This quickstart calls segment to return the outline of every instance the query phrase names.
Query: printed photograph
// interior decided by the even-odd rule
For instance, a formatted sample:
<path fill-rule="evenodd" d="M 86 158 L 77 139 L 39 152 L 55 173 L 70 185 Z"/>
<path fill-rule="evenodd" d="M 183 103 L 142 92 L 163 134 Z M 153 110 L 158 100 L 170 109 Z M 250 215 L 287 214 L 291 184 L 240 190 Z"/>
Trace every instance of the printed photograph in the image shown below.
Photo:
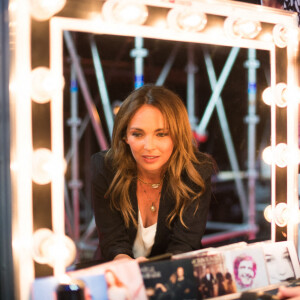
<path fill-rule="evenodd" d="M 233 274 L 237 289 L 240 292 L 247 290 L 252 289 L 263 287 L 269 284 L 267 271 L 264 256 L 263 250 L 261 246 L 249 246 L 245 248 L 228 251 L 224 253 L 226 268 Z"/>
<path fill-rule="evenodd" d="M 270 284 L 274 284 L 285 281 L 296 279 L 295 273 L 292 262 L 288 246 L 288 244 L 284 242 L 278 242 L 276 243 L 264 243 L 263 247 L 269 278 Z"/>
<path fill-rule="evenodd" d="M 213 297 L 222 296 L 228 294 L 234 293 L 237 291 L 235 283 L 233 279 L 233 275 L 227 270 L 225 266 L 223 257 L 221 253 L 210 254 L 206 255 L 192 259 L 192 263 L 194 267 L 194 275 L 197 279 L 198 283 L 198 299 L 205 299 Z"/>
<path fill-rule="evenodd" d="M 197 284 L 196 279 L 193 274 L 193 266 L 190 259 L 185 259 L 182 260 L 150 262 L 144 263 L 140 265 L 148 299 L 167 300 L 197 300 Z"/>

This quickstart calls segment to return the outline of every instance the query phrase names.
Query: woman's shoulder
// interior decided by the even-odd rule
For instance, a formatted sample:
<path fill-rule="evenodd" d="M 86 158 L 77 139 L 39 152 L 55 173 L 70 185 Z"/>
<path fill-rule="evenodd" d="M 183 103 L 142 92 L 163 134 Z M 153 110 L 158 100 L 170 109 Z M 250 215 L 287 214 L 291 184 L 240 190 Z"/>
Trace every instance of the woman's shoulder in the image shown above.
<path fill-rule="evenodd" d="M 96 174 L 102 173 L 107 174 L 112 172 L 112 165 L 109 160 L 106 157 L 108 150 L 104 150 L 106 151 L 101 151 L 96 153 L 91 156 L 91 164 L 92 178 L 96 177 L 98 175 Z"/>

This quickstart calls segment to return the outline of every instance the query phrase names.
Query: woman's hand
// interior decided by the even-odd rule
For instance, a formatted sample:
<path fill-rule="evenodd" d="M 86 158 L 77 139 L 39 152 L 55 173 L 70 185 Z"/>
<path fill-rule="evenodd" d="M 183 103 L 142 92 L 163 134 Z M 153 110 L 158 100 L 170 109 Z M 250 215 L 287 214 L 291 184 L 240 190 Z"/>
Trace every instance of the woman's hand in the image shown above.
<path fill-rule="evenodd" d="M 300 300 L 300 287 L 290 287 L 280 286 L 277 295 L 280 299 L 283 299 L 288 298 L 290 300 Z"/>
<path fill-rule="evenodd" d="M 135 259 L 137 260 L 136 261 L 139 263 L 144 262 L 149 260 L 145 257 L 139 257 Z"/>
<path fill-rule="evenodd" d="M 119 254 L 115 256 L 113 260 L 128 259 L 132 260 L 130 259 L 134 259 L 132 258 L 126 254 Z"/>

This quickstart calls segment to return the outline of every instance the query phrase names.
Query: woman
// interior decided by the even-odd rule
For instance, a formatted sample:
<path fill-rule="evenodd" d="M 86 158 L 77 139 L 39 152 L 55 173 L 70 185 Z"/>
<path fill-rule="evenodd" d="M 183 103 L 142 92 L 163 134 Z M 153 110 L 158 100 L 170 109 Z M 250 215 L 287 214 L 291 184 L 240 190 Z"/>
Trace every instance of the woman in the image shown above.
<path fill-rule="evenodd" d="M 109 269 L 105 271 L 105 277 L 107 285 L 107 289 L 108 299 L 111 300 L 130 300 L 130 296 L 128 290 L 124 284 L 120 281 L 116 275 L 112 270 Z"/>
<path fill-rule="evenodd" d="M 212 162 L 208 157 L 197 150 L 193 142 L 192 132 L 185 107 L 180 98 L 168 89 L 158 86 L 146 85 L 132 92 L 123 103 L 115 119 L 111 148 L 107 153 L 102 152 L 95 154 L 92 158 L 92 167 L 93 171 L 92 190 L 95 219 L 98 232 L 102 258 L 106 261 L 124 258 L 144 258 L 166 253 L 175 254 L 195 250 L 201 248 L 201 239 L 205 229 L 211 194 L 210 182 L 212 170 Z"/>

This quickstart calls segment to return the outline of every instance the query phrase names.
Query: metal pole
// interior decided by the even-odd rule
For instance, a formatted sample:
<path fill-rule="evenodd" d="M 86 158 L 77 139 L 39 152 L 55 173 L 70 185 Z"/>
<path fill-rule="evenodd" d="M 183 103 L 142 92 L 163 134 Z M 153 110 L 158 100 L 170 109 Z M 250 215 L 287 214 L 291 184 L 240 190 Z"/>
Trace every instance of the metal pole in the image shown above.
<path fill-rule="evenodd" d="M 256 96 L 257 92 L 256 81 L 256 70 L 260 65 L 258 60 L 256 60 L 256 49 L 248 49 L 248 59 L 244 64 L 247 69 L 248 67 L 248 115 L 245 119 L 245 122 L 248 123 L 248 200 L 249 204 L 248 219 L 249 226 L 255 226 L 256 222 L 255 218 L 256 214 L 256 209 L 255 205 L 256 199 L 255 189 L 256 183 L 257 173 L 255 165 L 256 159 L 255 155 L 256 147 L 256 124 L 258 123 L 259 119 L 256 113 Z M 250 240 L 255 238 L 255 234 L 254 232 L 249 236 Z"/>
<path fill-rule="evenodd" d="M 103 150 L 108 149 L 108 144 L 104 133 L 101 124 L 100 118 L 90 93 L 88 87 L 84 74 L 81 67 L 75 47 L 70 32 L 64 30 L 64 38 L 69 52 L 76 71 L 77 78 L 84 98 L 89 115 L 100 147 Z"/>
<path fill-rule="evenodd" d="M 216 109 L 220 123 L 220 125 L 222 132 L 226 148 L 230 163 L 231 167 L 233 171 L 234 178 L 237 191 L 241 205 L 243 216 L 244 221 L 246 220 L 248 208 L 246 194 L 241 178 L 240 173 L 237 157 L 231 135 L 225 111 L 221 97 L 219 97 L 216 103 Z M 204 55 L 205 61 L 210 83 L 212 91 L 214 90 L 217 84 L 217 81 L 212 61 L 210 55 L 205 50 Z"/>
<path fill-rule="evenodd" d="M 135 89 L 136 89 L 142 86 L 143 86 L 144 82 L 143 67 L 144 56 L 145 58 L 148 54 L 148 50 L 144 48 L 143 47 L 143 38 L 141 37 L 135 37 L 135 48 L 131 50 L 130 55 L 131 57 L 135 58 L 135 85 L 134 83 Z"/>
<path fill-rule="evenodd" d="M 216 104 L 220 96 L 222 90 L 228 77 L 239 51 L 239 48 L 235 47 L 233 47 L 227 59 L 220 76 L 215 86 L 212 94 L 210 98 L 209 102 L 198 126 L 196 130 L 198 134 L 205 134 L 205 131 L 208 123 L 212 114 L 214 107 Z"/>
<path fill-rule="evenodd" d="M 188 48 L 188 54 L 187 75 L 187 109 L 190 122 L 192 128 L 196 128 L 197 119 L 195 116 L 195 73 L 197 72 L 197 68 L 195 64 L 194 53 L 194 45 L 189 43 Z"/>
<path fill-rule="evenodd" d="M 71 179 L 68 184 L 70 188 L 72 193 L 73 213 L 73 237 L 75 241 L 78 241 L 80 236 L 80 190 L 82 186 L 82 183 L 79 178 L 79 156 L 78 133 L 78 126 L 80 126 L 81 121 L 78 115 L 78 89 L 74 64 L 72 62 L 71 69 L 71 84 L 70 88 L 71 100 L 71 118 L 67 122 L 71 129 L 71 146 L 73 154 L 71 162 Z"/>
<path fill-rule="evenodd" d="M 114 120 L 111 106 L 108 93 L 103 70 L 98 50 L 93 36 L 91 34 L 90 36 L 90 43 L 93 61 L 95 72 L 96 74 L 98 87 L 101 98 L 103 108 L 105 115 L 110 136 L 112 136 Z"/>
<path fill-rule="evenodd" d="M 168 75 L 175 60 L 177 54 L 180 47 L 180 43 L 176 43 L 173 49 L 160 74 L 155 84 L 159 86 L 163 85 Z"/>

